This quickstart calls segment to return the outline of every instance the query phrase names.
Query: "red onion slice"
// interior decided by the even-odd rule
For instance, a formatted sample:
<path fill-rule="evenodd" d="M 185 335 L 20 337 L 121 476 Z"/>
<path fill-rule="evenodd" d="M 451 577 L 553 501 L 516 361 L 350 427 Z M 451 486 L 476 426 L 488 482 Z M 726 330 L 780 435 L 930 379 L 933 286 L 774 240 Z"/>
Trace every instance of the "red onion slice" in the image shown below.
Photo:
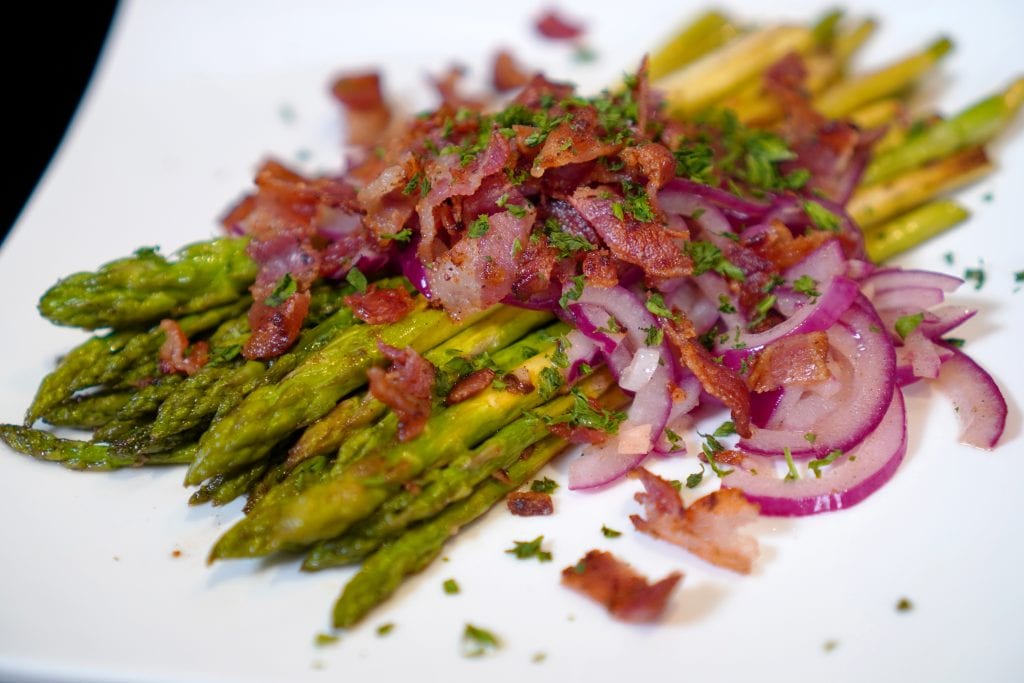
<path fill-rule="evenodd" d="M 907 287 L 899 289 L 888 290 L 875 293 L 869 297 L 877 310 L 881 311 L 897 309 L 924 310 L 940 304 L 944 301 L 944 291 L 938 288 L 928 287 Z"/>
<path fill-rule="evenodd" d="M 832 358 L 848 376 L 837 393 L 816 395 L 808 390 L 801 402 L 790 409 L 776 409 L 777 414 L 800 416 L 803 406 L 818 419 L 800 429 L 787 428 L 767 429 L 754 427 L 752 437 L 740 442 L 741 448 L 752 453 L 779 456 L 788 447 L 794 457 L 818 457 L 835 449 L 847 449 L 864 439 L 880 422 L 890 401 L 895 385 L 895 353 L 888 336 L 881 327 L 881 321 L 863 298 L 858 304 L 850 307 L 840 318 L 840 323 L 827 330 Z M 806 437 L 809 432 L 815 433 L 814 443 L 809 443 Z"/>
<path fill-rule="evenodd" d="M 869 496 L 893 476 L 905 454 L 907 445 L 905 408 L 901 390 L 895 390 L 885 413 L 875 430 L 850 452 L 839 457 L 830 466 L 822 468 L 820 479 L 807 469 L 798 480 L 788 480 L 778 475 L 775 459 L 746 454 L 742 467 L 737 467 L 723 479 L 723 486 L 740 489 L 751 501 L 760 505 L 761 514 L 773 516 L 802 516 L 851 507 Z"/>
<path fill-rule="evenodd" d="M 875 293 L 908 288 L 935 288 L 947 293 L 953 292 L 964 282 L 961 278 L 937 272 L 911 269 L 887 268 L 877 270 L 861 283 L 866 289 L 870 287 Z"/>
<path fill-rule="evenodd" d="M 799 262 L 785 271 L 784 277 L 788 282 L 792 282 L 803 276 L 807 276 L 819 283 L 826 282 L 836 277 L 845 275 L 847 268 L 847 260 L 843 252 L 842 247 L 838 240 L 832 239 L 824 243 Z"/>
<path fill-rule="evenodd" d="M 992 377 L 985 370 L 963 353 L 953 347 L 945 347 L 952 353 L 952 357 L 943 363 L 936 384 L 951 399 L 961 426 L 960 442 L 984 449 L 993 449 L 1003 433 L 1007 414 L 1007 405 L 1004 397 Z"/>

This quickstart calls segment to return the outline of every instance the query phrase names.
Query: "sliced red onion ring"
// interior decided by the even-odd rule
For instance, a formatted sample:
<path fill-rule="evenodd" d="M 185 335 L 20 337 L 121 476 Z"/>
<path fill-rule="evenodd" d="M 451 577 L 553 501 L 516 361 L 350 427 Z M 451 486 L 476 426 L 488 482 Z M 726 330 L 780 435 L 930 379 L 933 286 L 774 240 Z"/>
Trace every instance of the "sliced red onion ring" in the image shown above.
<path fill-rule="evenodd" d="M 842 247 L 838 240 L 832 239 L 825 242 L 799 262 L 785 271 L 784 277 L 788 282 L 792 282 L 803 276 L 810 277 L 818 283 L 826 282 L 836 277 L 845 275 L 847 268 L 847 260 L 843 252 Z"/>
<path fill-rule="evenodd" d="M 658 197 L 659 204 L 663 206 L 673 194 L 696 195 L 711 202 L 732 218 L 750 226 L 759 221 L 772 209 L 772 205 L 745 200 L 725 190 L 701 183 L 694 182 L 683 178 L 674 178 L 665 185 Z"/>
<path fill-rule="evenodd" d="M 946 346 L 947 351 L 952 352 L 952 357 L 942 364 L 936 384 L 951 399 L 961 426 L 960 442 L 984 449 L 991 449 L 997 444 L 1004 430 L 1007 413 L 1007 405 L 1004 397 L 992 377 L 976 363 L 957 349 Z"/>
<path fill-rule="evenodd" d="M 686 416 L 696 407 L 701 395 L 702 387 L 695 376 L 690 374 L 682 378 L 673 392 L 673 401 L 665 427 L 656 442 L 653 453 L 659 457 L 667 457 L 685 454 L 686 450 L 684 441 L 673 443 L 666 435 L 666 430 L 671 429 L 677 434 L 684 432 L 689 425 L 689 420 Z"/>
<path fill-rule="evenodd" d="M 637 392 L 646 384 L 650 382 L 661 361 L 660 348 L 643 347 L 637 350 L 630 362 L 623 371 L 618 382 L 619 386 L 627 391 Z"/>
<path fill-rule="evenodd" d="M 876 270 L 873 274 L 864 279 L 862 286 L 866 289 L 870 287 L 877 293 L 907 288 L 935 288 L 947 293 L 953 292 L 964 282 L 961 278 L 937 272 L 911 269 L 886 268 Z"/>
<path fill-rule="evenodd" d="M 839 391 L 830 395 L 817 395 L 807 390 L 799 405 L 778 412 L 799 417 L 802 410 L 818 417 L 813 424 L 804 424 L 798 430 L 791 427 L 768 429 L 754 427 L 751 438 L 742 440 L 739 446 L 748 452 L 778 456 L 788 447 L 794 457 L 817 457 L 836 449 L 845 450 L 860 442 L 879 424 L 890 401 L 895 385 L 895 354 L 888 336 L 881 328 L 881 321 L 862 297 L 841 316 L 840 323 L 827 330 L 833 362 L 850 375 L 842 383 Z M 811 431 L 815 434 L 814 443 L 809 443 L 805 436 Z"/>
<path fill-rule="evenodd" d="M 838 277 L 823 285 L 824 290 L 815 302 L 798 308 L 791 317 L 764 332 L 754 334 L 742 333 L 737 336 L 731 334 L 727 343 L 718 345 L 713 353 L 724 356 L 723 361 L 726 366 L 735 370 L 741 366 L 743 359 L 768 344 L 788 335 L 825 330 L 833 326 L 848 309 L 858 295 L 858 287 L 855 282 L 844 277 Z"/>
<path fill-rule="evenodd" d="M 773 516 L 801 516 L 848 508 L 865 499 L 893 476 L 906 452 L 906 419 L 902 391 L 896 390 L 878 427 L 850 452 L 839 457 L 829 466 L 822 468 L 820 479 L 808 470 L 797 480 L 788 480 L 777 475 L 775 459 L 751 455 L 746 456 L 742 467 L 736 467 L 723 480 L 723 486 L 742 490 L 749 500 L 760 505 L 761 514 Z"/>
<path fill-rule="evenodd" d="M 896 347 L 897 373 L 896 381 L 899 386 L 904 386 L 922 378 L 936 379 L 939 374 L 941 363 L 951 357 L 952 353 L 945 347 L 936 344 L 917 329 L 907 335 L 902 346 Z"/>
<path fill-rule="evenodd" d="M 419 241 L 418 236 L 398 253 L 398 262 L 402 273 L 417 290 L 428 300 L 432 298 L 432 291 L 430 287 L 427 271 L 417 256 L 417 248 Z"/>
<path fill-rule="evenodd" d="M 573 329 L 565 337 L 567 345 L 566 353 L 569 361 L 568 380 L 570 384 L 580 377 L 580 371 L 584 363 L 592 367 L 596 364 L 600 354 L 600 350 L 597 344 L 578 329 Z"/>
<path fill-rule="evenodd" d="M 574 303 L 569 306 L 569 311 L 572 316 L 577 329 L 597 344 L 605 354 L 611 354 L 621 342 L 625 335 L 608 331 L 608 313 L 602 308 L 592 304 L 586 304 Z"/>
<path fill-rule="evenodd" d="M 944 299 L 944 291 L 938 288 L 926 287 L 907 287 L 905 288 L 888 290 L 876 293 L 869 297 L 877 310 L 882 311 L 896 309 L 925 310 L 942 303 Z"/>

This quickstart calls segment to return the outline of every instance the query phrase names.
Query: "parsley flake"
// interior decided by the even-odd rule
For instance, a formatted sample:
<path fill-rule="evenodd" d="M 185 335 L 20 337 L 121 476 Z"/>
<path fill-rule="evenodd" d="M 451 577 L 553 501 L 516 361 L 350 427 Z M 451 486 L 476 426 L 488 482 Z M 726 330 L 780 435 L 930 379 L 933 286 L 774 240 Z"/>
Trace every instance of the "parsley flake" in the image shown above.
<path fill-rule="evenodd" d="M 710 242 L 702 241 L 690 241 L 685 244 L 684 250 L 693 262 L 693 275 L 698 276 L 709 271 L 713 271 L 728 278 L 738 281 L 745 281 L 745 276 L 743 271 L 724 256 L 719 248 Z"/>
<path fill-rule="evenodd" d="M 469 225 L 468 232 L 468 236 L 471 238 L 479 238 L 485 235 L 489 230 L 491 228 L 489 218 L 486 214 L 481 214 Z"/>
<path fill-rule="evenodd" d="M 703 464 L 701 464 L 701 469 L 699 472 L 688 474 L 686 481 L 686 487 L 691 489 L 695 488 L 701 484 L 705 470 Z"/>
<path fill-rule="evenodd" d="M 664 301 L 663 296 L 659 293 L 652 293 L 645 302 L 645 306 L 649 312 L 657 316 L 674 319 L 675 315 L 668 309 Z"/>
<path fill-rule="evenodd" d="M 354 287 L 358 292 L 365 293 L 367 290 L 368 282 L 366 276 L 356 267 L 352 267 L 346 275 L 346 281 Z"/>
<path fill-rule="evenodd" d="M 508 554 L 514 555 L 519 560 L 536 558 L 541 562 L 552 561 L 552 554 L 548 551 L 543 550 L 541 545 L 545 536 L 541 535 L 531 541 L 514 541 L 514 547 L 504 551 Z"/>
<path fill-rule="evenodd" d="M 804 294 L 814 299 L 822 295 L 816 288 L 818 284 L 816 280 L 805 274 L 796 279 L 793 283 L 793 288 L 796 292 Z"/>
<path fill-rule="evenodd" d="M 275 286 L 270 295 L 264 300 L 264 304 L 269 307 L 274 308 L 279 306 L 297 292 L 297 283 L 292 277 L 290 273 L 285 273 Z"/>
<path fill-rule="evenodd" d="M 464 656 L 474 658 L 483 656 L 496 650 L 501 647 L 501 643 L 498 637 L 490 631 L 467 623 L 462 638 L 462 651 Z"/>
<path fill-rule="evenodd" d="M 460 588 L 458 584 L 455 579 L 451 578 L 445 580 L 442 585 L 444 593 L 447 594 L 452 595 L 460 593 Z"/>
<path fill-rule="evenodd" d="M 905 339 L 909 334 L 916 330 L 923 320 L 924 316 L 923 312 L 918 312 L 920 313 L 903 316 L 897 319 L 894 324 L 895 331 L 901 339 Z"/>
<path fill-rule="evenodd" d="M 822 467 L 832 464 L 835 460 L 843 455 L 842 451 L 838 449 L 835 449 L 822 458 L 815 459 L 808 462 L 808 468 L 814 472 L 815 478 L 821 478 L 821 473 L 820 471 Z"/>
<path fill-rule="evenodd" d="M 784 447 L 784 454 L 788 470 L 784 480 L 791 481 L 800 479 L 800 476 L 795 464 L 792 454 L 789 447 Z"/>
<path fill-rule="evenodd" d="M 835 233 L 839 232 L 841 222 L 839 216 L 832 212 L 816 201 L 810 200 L 802 201 L 802 207 L 814 226 L 821 230 Z"/>
<path fill-rule="evenodd" d="M 559 488 L 559 484 L 553 480 L 547 477 L 541 480 L 535 480 L 531 483 L 530 490 L 536 493 L 544 493 L 549 495 Z"/>
<path fill-rule="evenodd" d="M 621 536 L 622 532 L 615 530 L 610 528 L 605 525 L 602 525 L 601 531 L 603 535 L 607 538 L 616 538 Z"/>

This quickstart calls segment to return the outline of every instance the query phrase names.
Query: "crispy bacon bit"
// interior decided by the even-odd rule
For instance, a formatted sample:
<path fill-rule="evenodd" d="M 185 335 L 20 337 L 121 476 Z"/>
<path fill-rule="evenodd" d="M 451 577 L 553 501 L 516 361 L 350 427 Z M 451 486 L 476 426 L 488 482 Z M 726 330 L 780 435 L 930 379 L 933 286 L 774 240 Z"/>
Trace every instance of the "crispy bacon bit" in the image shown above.
<path fill-rule="evenodd" d="M 657 192 L 675 177 L 676 160 L 670 150 L 661 144 L 653 143 L 647 143 L 637 146 L 623 149 L 620 155 L 625 164 L 625 168 L 636 175 L 646 179 L 645 188 L 653 206 L 656 206 Z"/>
<path fill-rule="evenodd" d="M 653 222 L 645 223 L 637 220 L 629 213 L 623 213 L 620 195 L 617 190 L 608 187 L 600 188 L 581 187 L 572 194 L 571 203 L 588 222 L 608 246 L 615 257 L 627 263 L 639 266 L 650 278 L 667 279 L 688 275 L 692 272 L 692 264 L 674 242 L 666 226 Z M 623 218 L 618 218 L 617 213 L 621 213 Z"/>
<path fill-rule="evenodd" d="M 433 365 L 410 347 L 399 349 L 378 341 L 377 346 L 381 353 L 392 362 L 387 370 L 372 366 L 367 373 L 370 394 L 393 410 L 398 417 L 398 439 L 403 442 L 410 440 L 422 431 L 430 414 L 432 393 L 436 371 Z"/>
<path fill-rule="evenodd" d="M 511 372 L 504 375 L 500 380 L 506 385 L 506 390 L 510 393 L 523 395 L 533 392 L 535 388 L 530 379 L 528 373 L 524 370 L 521 377 L 518 371 Z"/>
<path fill-rule="evenodd" d="M 582 269 L 588 285 L 603 287 L 615 287 L 618 283 L 618 272 L 611 253 L 603 249 L 586 252 L 583 260 Z"/>
<path fill-rule="evenodd" d="M 526 85 L 530 79 L 530 75 L 518 64 L 509 50 L 499 50 L 495 56 L 493 68 L 492 83 L 494 90 L 498 92 L 506 92 Z"/>
<path fill-rule="evenodd" d="M 602 430 L 581 426 L 570 426 L 565 423 L 555 423 L 548 426 L 550 432 L 574 444 L 603 444 L 610 438 L 610 434 Z"/>
<path fill-rule="evenodd" d="M 510 485 L 512 482 L 506 470 L 502 468 L 497 470 L 491 474 L 492 478 L 506 485 Z"/>
<path fill-rule="evenodd" d="M 355 315 L 368 324 L 374 325 L 394 323 L 403 318 L 415 307 L 415 303 L 411 296 L 404 287 L 398 286 L 390 289 L 382 288 L 375 283 L 369 286 L 365 293 L 355 293 L 345 297 L 344 301 L 352 310 Z"/>
<path fill-rule="evenodd" d="M 457 381 L 448 394 L 445 400 L 447 405 L 453 405 L 464 401 L 478 394 L 488 388 L 493 381 L 496 375 L 495 371 L 489 368 L 480 368 Z"/>
<path fill-rule="evenodd" d="M 578 22 L 569 20 L 551 8 L 535 20 L 535 28 L 543 37 L 554 40 L 570 40 L 580 37 L 583 33 L 583 26 Z"/>
<path fill-rule="evenodd" d="M 721 465 L 734 466 L 744 466 L 747 457 L 741 452 L 736 450 L 726 449 L 715 454 L 715 461 Z M 704 454 L 700 452 L 699 457 L 706 462 L 708 460 Z"/>
<path fill-rule="evenodd" d="M 527 491 L 517 491 L 509 494 L 507 498 L 507 505 L 510 512 L 517 516 L 543 516 L 553 514 L 553 503 L 550 494 L 541 492 Z"/>
<path fill-rule="evenodd" d="M 739 529 L 757 519 L 760 507 L 748 501 L 738 489 L 721 489 L 699 499 L 685 510 L 679 494 L 669 482 L 642 468 L 638 468 L 629 475 L 640 479 L 646 491 L 635 494 L 635 499 L 644 506 L 647 519 L 635 514 L 630 518 L 637 530 L 678 545 L 713 564 L 744 574 L 750 573 L 759 552 L 757 540 L 747 534 L 740 533 Z"/>
<path fill-rule="evenodd" d="M 595 160 L 601 157 L 614 155 L 622 148 L 623 144 L 602 143 L 599 134 L 600 130 L 597 111 L 591 106 L 574 109 L 572 118 L 561 123 L 549 133 L 532 166 L 531 175 L 537 178 L 543 176 L 546 170 Z"/>
<path fill-rule="evenodd" d="M 766 230 L 759 231 L 751 238 L 743 238 L 742 245 L 750 249 L 763 258 L 772 262 L 779 271 L 787 269 L 801 261 L 827 241 L 834 238 L 834 234 L 819 230 L 809 231 L 795 237 L 788 227 L 780 221 L 774 220 Z"/>
<path fill-rule="evenodd" d="M 391 121 L 391 112 L 382 95 L 380 75 L 374 72 L 341 76 L 332 85 L 332 94 L 344 106 L 348 135 L 348 142 L 354 145 L 369 146 L 375 143 Z"/>
<path fill-rule="evenodd" d="M 748 386 L 754 392 L 766 392 L 785 386 L 812 383 L 827 380 L 831 376 L 827 365 L 829 345 L 827 334 L 823 331 L 804 334 L 795 334 L 784 337 L 766 346 L 757 357 L 750 369 L 747 379 Z"/>
<path fill-rule="evenodd" d="M 294 343 L 301 331 L 302 325 L 308 311 L 310 300 L 309 291 L 293 293 L 282 303 L 276 307 L 272 307 L 259 300 L 254 303 L 248 315 L 252 333 L 242 348 L 242 355 L 249 360 L 269 360 L 282 354 Z"/>
<path fill-rule="evenodd" d="M 205 341 L 197 342 L 190 347 L 187 337 L 176 320 L 170 319 L 163 319 L 160 324 L 160 328 L 165 332 L 165 338 L 159 353 L 161 373 L 168 374 L 180 372 L 190 376 L 194 374 L 209 361 L 209 344 Z"/>
<path fill-rule="evenodd" d="M 567 567 L 562 571 L 562 584 L 585 594 L 605 606 L 615 618 L 629 622 L 654 622 L 663 614 L 672 590 L 683 577 L 682 572 L 674 572 L 654 584 L 650 584 L 647 579 L 609 552 L 591 550 L 575 565 Z"/>
<path fill-rule="evenodd" d="M 663 326 L 666 336 L 679 355 L 681 361 L 697 378 L 705 391 L 726 404 L 730 409 L 737 433 L 744 437 L 750 437 L 750 395 L 746 383 L 736 372 L 716 362 L 709 352 L 695 338 L 691 324 L 685 318 L 684 321 L 669 321 Z"/>

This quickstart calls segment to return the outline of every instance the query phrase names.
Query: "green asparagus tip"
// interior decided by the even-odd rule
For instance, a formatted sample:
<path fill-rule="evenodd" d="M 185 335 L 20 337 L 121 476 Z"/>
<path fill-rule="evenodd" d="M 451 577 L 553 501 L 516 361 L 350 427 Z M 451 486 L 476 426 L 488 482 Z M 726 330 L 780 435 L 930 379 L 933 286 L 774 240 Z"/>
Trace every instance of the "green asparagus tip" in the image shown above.
<path fill-rule="evenodd" d="M 1009 113 L 1009 116 L 1013 116 L 1021 107 L 1024 102 L 1024 77 L 1020 77 L 1006 89 L 1003 95 L 1004 104 Z"/>
<path fill-rule="evenodd" d="M 942 36 L 933 43 L 928 49 L 929 54 L 936 59 L 943 57 L 953 49 L 954 45 L 953 41 L 947 36 Z"/>

